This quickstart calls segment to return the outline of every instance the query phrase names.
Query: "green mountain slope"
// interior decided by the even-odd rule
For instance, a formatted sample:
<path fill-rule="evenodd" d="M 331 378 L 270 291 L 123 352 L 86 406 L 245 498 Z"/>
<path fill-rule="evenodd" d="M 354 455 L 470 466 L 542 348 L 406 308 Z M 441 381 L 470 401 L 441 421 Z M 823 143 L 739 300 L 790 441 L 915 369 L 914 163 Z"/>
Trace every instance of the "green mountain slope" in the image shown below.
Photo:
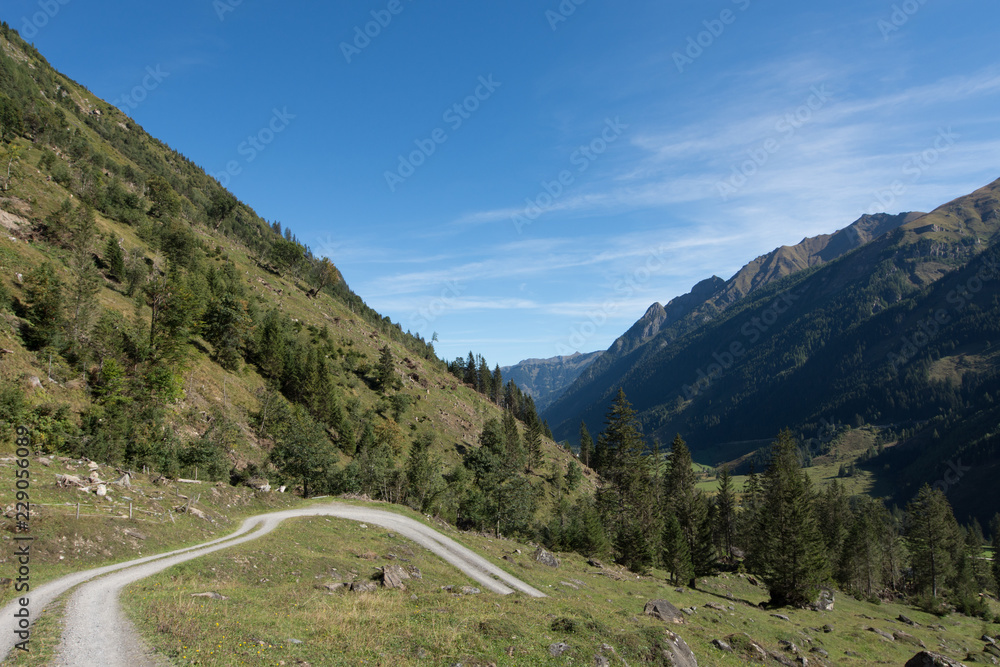
<path fill-rule="evenodd" d="M 146 467 L 174 476 L 299 487 L 308 492 L 352 491 L 411 504 L 454 519 L 472 484 L 461 468 L 467 453 L 476 449 L 485 423 L 503 417 L 502 407 L 451 374 L 430 345 L 369 308 L 350 290 L 332 261 L 315 256 L 286 226 L 264 220 L 193 163 L 147 133 L 129 117 L 53 69 L 38 52 L 6 25 L 0 25 L 0 225 L 0 357 L 0 431 L 3 451 L 11 451 L 14 425 L 28 425 L 38 451 L 91 458 L 136 471 Z M 560 477 L 574 457 L 545 438 L 527 477 L 537 503 L 536 521 L 546 521 L 552 504 L 569 494 Z M 520 392 L 505 394 L 504 406 L 528 422 L 533 415 Z M 593 485 L 585 480 L 576 493 Z"/>
<path fill-rule="evenodd" d="M 621 384 L 623 378 L 649 351 L 649 346 L 661 347 L 713 321 L 729 308 L 746 297 L 789 275 L 835 259 L 885 233 L 923 215 L 919 213 L 906 213 L 892 216 L 886 214 L 866 215 L 843 230 L 806 239 L 794 246 L 784 246 L 753 260 L 727 281 L 715 276 L 696 284 L 690 292 L 671 300 L 665 307 L 656 303 L 592 365 L 544 412 L 548 421 L 557 427 L 553 430 L 559 438 L 572 437 L 579 422 L 579 406 L 607 400 Z"/>
<path fill-rule="evenodd" d="M 877 423 L 905 440 L 884 458 L 889 462 L 889 477 L 899 480 L 898 496 L 905 499 L 921 484 L 942 479 L 954 457 L 975 461 L 976 472 L 962 471 L 968 480 L 995 471 L 1000 452 L 989 421 L 1000 379 L 995 344 L 1000 313 L 996 264 L 1000 259 L 995 244 L 1000 226 L 1000 181 L 910 221 L 834 261 L 787 276 L 735 303 L 720 317 L 672 341 L 664 331 L 645 345 L 619 380 L 638 411 L 647 430 L 665 440 L 680 431 L 702 461 L 729 461 L 751 450 L 787 425 L 809 437 L 825 423 Z M 976 514 L 984 521 L 997 509 L 996 502 L 974 505 L 975 483 L 951 485 L 949 496 L 959 514 Z M 582 410 L 589 425 L 597 425 L 606 402 L 603 395 Z M 579 415 L 557 425 L 557 436 L 579 421 Z"/>

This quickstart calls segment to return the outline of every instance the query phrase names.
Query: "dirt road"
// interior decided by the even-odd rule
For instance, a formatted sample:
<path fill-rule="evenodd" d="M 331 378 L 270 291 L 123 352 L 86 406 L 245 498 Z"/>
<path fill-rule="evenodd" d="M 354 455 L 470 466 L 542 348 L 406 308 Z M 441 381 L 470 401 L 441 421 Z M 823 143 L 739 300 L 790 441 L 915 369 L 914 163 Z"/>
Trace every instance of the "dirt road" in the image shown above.
<path fill-rule="evenodd" d="M 70 667 L 154 667 L 160 664 L 144 645 L 131 622 L 124 615 L 118 601 L 120 592 L 125 586 L 182 562 L 261 537 L 274 529 L 285 519 L 314 516 L 331 516 L 359 521 L 387 528 L 419 544 L 457 568 L 489 590 L 502 594 L 520 591 L 532 597 L 544 597 L 543 593 L 500 569 L 482 557 L 428 526 L 407 517 L 387 511 L 336 503 L 255 516 L 245 520 L 240 529 L 229 536 L 177 551 L 68 575 L 32 590 L 30 610 L 34 621 L 46 604 L 73 587 L 79 585 L 67 602 L 63 635 L 55 665 Z M 0 611 L 0 656 L 5 657 L 18 640 L 15 634 L 16 600 Z"/>

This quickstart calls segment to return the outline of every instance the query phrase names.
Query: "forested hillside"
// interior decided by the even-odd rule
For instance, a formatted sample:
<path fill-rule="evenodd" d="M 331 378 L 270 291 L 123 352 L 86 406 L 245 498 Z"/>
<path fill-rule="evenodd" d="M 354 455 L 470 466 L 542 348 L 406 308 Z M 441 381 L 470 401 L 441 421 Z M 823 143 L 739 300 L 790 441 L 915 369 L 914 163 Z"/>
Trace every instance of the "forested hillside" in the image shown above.
<path fill-rule="evenodd" d="M 13 427 L 28 426 L 37 451 L 89 458 L 128 469 L 265 487 L 286 484 L 304 495 L 350 492 L 401 503 L 474 527 L 498 529 L 498 511 L 517 512 L 517 527 L 526 530 L 545 522 L 560 502 L 590 486 L 570 455 L 549 440 L 531 402 L 516 386 L 487 371 L 486 384 L 437 358 L 432 345 L 377 314 L 350 290 L 331 258 L 317 256 L 293 234 L 293 224 L 265 220 L 183 156 L 145 132 L 132 119 L 51 68 L 40 54 L 4 24 L 0 38 L 0 221 L 5 229 L 0 241 L 0 348 L 0 424 L 5 448 L 12 447 Z M 515 458 L 476 457 L 484 430 L 502 423 Z M 516 485 L 518 503 L 501 505 L 483 496 Z"/>

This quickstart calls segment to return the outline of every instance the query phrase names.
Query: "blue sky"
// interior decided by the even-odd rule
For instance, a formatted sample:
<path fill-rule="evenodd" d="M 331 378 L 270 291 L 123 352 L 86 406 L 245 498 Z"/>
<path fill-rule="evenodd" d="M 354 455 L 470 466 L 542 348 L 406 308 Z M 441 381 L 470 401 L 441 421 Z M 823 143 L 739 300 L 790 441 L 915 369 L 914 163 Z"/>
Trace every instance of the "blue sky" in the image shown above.
<path fill-rule="evenodd" d="M 261 215 L 291 228 L 300 240 L 335 262 L 353 288 L 375 309 L 428 338 L 437 331 L 439 356 L 450 359 L 473 350 L 498 363 L 605 348 L 655 301 L 666 302 L 713 273 L 727 279 L 746 262 L 776 247 L 844 227 L 865 212 L 927 210 L 1000 178 L 1000 53 L 996 49 L 1000 6 L 994 2 L 924 0 L 815 3 L 753 0 L 671 1 L 548 0 L 489 2 L 406 0 L 312 3 L 265 0 L 186 0 L 174 3 L 71 0 L 3 0 L 0 16 L 32 41 L 55 67 L 133 116 L 143 127 L 215 175 Z"/>

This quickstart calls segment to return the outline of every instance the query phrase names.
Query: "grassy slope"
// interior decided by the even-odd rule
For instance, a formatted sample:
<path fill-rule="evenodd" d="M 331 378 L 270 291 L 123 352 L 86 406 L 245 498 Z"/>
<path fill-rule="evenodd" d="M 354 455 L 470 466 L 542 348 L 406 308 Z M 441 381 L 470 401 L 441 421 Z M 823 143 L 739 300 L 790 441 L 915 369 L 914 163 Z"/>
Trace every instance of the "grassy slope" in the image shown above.
<path fill-rule="evenodd" d="M 457 594 L 463 585 L 476 585 L 428 552 L 381 529 L 338 519 L 298 519 L 260 540 L 177 567 L 131 586 L 124 595 L 125 604 L 152 644 L 179 664 L 223 665 L 340 664 L 590 664 L 606 643 L 631 665 L 654 658 L 656 644 L 663 641 L 663 623 L 641 614 L 646 600 L 665 597 L 679 607 L 697 608 L 684 626 L 670 626 L 688 642 L 702 665 L 745 665 L 742 656 L 723 653 L 711 645 L 712 640 L 743 631 L 767 649 L 781 653 L 780 641 L 788 639 L 805 651 L 817 646 L 829 652 L 829 665 L 902 664 L 919 649 L 900 642 L 889 643 L 867 629 L 905 630 L 932 649 L 960 659 L 980 650 L 979 635 L 1000 630 L 957 615 L 942 620 L 897 604 L 875 605 L 840 596 L 833 612 L 782 610 L 791 621 L 780 620 L 756 605 L 768 598 L 764 589 L 735 574 L 706 580 L 701 590 L 678 593 L 666 584 L 659 572 L 642 578 L 613 569 L 597 570 L 578 555 L 564 554 L 558 570 L 533 563 L 531 546 L 437 527 L 551 596 L 537 601 L 521 595 Z M 406 592 L 381 589 L 374 594 L 330 593 L 316 588 L 323 583 L 372 577 L 391 555 L 421 569 L 424 578 L 408 581 Z M 563 640 L 572 647 L 564 657 L 550 658 L 547 647 Z M 190 595 L 212 590 L 230 598 L 222 602 Z M 914 629 L 895 620 L 901 612 L 921 624 Z M 722 604 L 723 611 L 705 607 L 706 603 Z"/>

